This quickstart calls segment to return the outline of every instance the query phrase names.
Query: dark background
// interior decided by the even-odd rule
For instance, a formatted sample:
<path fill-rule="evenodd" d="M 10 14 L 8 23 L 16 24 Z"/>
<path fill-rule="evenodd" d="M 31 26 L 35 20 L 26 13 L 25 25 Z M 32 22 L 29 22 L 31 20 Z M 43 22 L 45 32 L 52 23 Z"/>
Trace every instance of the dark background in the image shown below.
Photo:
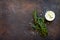
<path fill-rule="evenodd" d="M 0 0 L 0 40 L 60 40 L 60 0 Z M 55 20 L 51 22 L 46 22 L 47 27 L 48 29 L 48 33 L 49 33 L 47 38 L 45 38 L 45 39 L 40 37 L 39 34 L 35 33 L 37 32 L 32 31 L 32 24 L 31 26 L 32 22 L 32 12 L 34 9 L 35 7 L 38 11 L 39 16 L 44 16 L 44 15 L 47 10 L 51 10 L 55 12 L 56 16 Z"/>

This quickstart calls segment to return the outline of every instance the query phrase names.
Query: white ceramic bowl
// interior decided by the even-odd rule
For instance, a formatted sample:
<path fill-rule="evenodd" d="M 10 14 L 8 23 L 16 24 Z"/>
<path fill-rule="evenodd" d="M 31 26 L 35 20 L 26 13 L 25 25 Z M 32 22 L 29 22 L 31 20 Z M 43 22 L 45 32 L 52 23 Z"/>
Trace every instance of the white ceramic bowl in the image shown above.
<path fill-rule="evenodd" d="M 53 21 L 55 18 L 55 13 L 52 11 L 48 11 L 45 13 L 45 17 L 47 21 Z"/>

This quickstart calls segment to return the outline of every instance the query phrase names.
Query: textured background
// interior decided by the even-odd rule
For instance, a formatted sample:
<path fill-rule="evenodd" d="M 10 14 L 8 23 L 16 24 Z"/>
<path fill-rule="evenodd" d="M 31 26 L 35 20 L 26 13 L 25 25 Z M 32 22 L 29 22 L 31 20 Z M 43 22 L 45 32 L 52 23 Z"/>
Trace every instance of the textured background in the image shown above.
<path fill-rule="evenodd" d="M 0 0 L 0 40 L 45 40 L 45 39 L 48 40 L 60 40 L 60 1 L 58 0 Z M 42 38 L 38 35 L 40 34 L 35 33 L 37 32 L 32 31 L 32 25 L 31 27 L 32 19 L 32 11 L 35 9 L 33 8 L 37 8 L 39 15 L 40 16 L 44 16 L 44 15 L 47 10 L 51 10 L 55 12 L 56 16 L 55 20 L 52 22 L 46 22 L 47 27 L 49 32 L 48 37 L 44 39 Z"/>

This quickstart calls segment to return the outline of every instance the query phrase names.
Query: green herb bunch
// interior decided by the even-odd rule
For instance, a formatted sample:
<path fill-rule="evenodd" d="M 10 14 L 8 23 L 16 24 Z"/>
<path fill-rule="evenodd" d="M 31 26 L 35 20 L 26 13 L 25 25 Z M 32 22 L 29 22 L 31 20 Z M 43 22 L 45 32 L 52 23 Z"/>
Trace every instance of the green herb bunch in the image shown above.
<path fill-rule="evenodd" d="M 33 27 L 32 28 L 37 31 L 40 35 L 42 37 L 46 37 L 48 35 L 48 31 L 46 26 L 44 22 L 45 21 L 43 17 L 39 17 L 38 14 L 37 10 L 34 10 L 33 13 Z"/>

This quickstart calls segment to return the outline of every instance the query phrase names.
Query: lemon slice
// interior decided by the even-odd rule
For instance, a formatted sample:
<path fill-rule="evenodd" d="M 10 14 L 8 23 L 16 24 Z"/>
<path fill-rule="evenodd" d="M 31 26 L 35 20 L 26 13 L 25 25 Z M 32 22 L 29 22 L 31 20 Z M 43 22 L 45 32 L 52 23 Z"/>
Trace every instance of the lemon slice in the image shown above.
<path fill-rule="evenodd" d="M 46 20 L 51 21 L 53 21 L 55 18 L 55 13 L 52 11 L 47 11 L 45 14 L 45 16 Z"/>

